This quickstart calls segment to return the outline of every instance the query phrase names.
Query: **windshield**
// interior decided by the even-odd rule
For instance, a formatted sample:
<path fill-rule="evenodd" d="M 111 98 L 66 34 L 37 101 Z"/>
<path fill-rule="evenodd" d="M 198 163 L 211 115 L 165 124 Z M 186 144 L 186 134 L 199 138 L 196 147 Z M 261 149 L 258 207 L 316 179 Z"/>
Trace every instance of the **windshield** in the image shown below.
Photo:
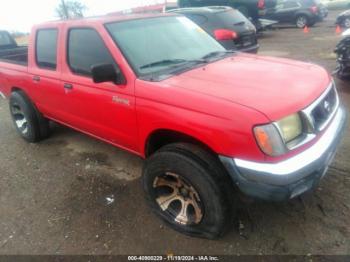
<path fill-rule="evenodd" d="M 106 25 L 107 29 L 131 65 L 138 76 L 142 76 L 159 73 L 159 74 L 167 72 L 175 67 L 188 66 L 188 62 L 194 65 L 197 63 L 204 62 L 202 58 L 211 53 L 215 53 L 225 52 L 224 48 L 203 30 L 198 26 L 187 18 L 180 16 L 172 16 L 170 17 L 162 17 L 134 20 L 111 23 Z"/>

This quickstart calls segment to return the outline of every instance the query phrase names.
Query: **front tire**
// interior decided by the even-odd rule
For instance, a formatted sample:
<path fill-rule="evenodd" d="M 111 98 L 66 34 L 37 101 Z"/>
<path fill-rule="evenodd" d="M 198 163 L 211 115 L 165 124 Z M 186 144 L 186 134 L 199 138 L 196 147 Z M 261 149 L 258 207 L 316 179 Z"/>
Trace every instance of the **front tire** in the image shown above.
<path fill-rule="evenodd" d="M 49 121 L 43 117 L 39 111 L 35 107 L 28 97 L 21 91 L 16 91 L 11 94 L 9 103 L 10 111 L 12 119 L 18 134 L 24 139 L 28 142 L 33 143 L 38 142 L 43 139 L 49 136 Z"/>
<path fill-rule="evenodd" d="M 227 232 L 233 220 L 233 203 L 230 196 L 234 194 L 232 184 L 225 170 L 214 156 L 199 147 L 188 144 L 177 143 L 166 146 L 154 154 L 146 161 L 143 172 L 143 184 L 147 197 L 148 203 L 155 213 L 172 228 L 187 235 L 212 239 L 218 238 Z"/>

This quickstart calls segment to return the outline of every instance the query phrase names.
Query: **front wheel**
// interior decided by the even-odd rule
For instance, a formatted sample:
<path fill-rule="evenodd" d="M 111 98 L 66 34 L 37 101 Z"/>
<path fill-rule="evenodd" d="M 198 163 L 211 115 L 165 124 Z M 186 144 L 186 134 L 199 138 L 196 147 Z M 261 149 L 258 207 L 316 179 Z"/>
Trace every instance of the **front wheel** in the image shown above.
<path fill-rule="evenodd" d="M 146 161 L 143 173 L 143 183 L 149 204 L 156 214 L 160 217 L 172 228 L 182 233 L 192 236 L 213 239 L 221 236 L 227 232 L 232 220 L 232 215 L 233 205 L 229 195 L 233 195 L 233 188 L 229 179 L 223 168 L 212 155 L 198 147 L 186 144 L 173 144 L 165 147 L 153 155 Z"/>

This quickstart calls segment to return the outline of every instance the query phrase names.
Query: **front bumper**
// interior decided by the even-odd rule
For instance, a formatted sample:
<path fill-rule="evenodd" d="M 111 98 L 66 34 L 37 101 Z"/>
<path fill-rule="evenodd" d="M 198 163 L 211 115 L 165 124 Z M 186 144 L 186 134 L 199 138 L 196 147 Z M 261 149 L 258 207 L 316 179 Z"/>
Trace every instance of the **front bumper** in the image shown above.
<path fill-rule="evenodd" d="M 240 189 L 244 193 L 252 197 L 272 201 L 282 201 L 290 199 L 300 195 L 316 187 L 321 179 L 326 173 L 330 164 L 334 157 L 339 143 L 346 125 L 347 115 L 344 108 L 340 107 L 330 125 L 319 140 L 309 148 L 297 155 L 278 163 L 260 163 L 220 156 L 221 160 L 235 183 Z"/>

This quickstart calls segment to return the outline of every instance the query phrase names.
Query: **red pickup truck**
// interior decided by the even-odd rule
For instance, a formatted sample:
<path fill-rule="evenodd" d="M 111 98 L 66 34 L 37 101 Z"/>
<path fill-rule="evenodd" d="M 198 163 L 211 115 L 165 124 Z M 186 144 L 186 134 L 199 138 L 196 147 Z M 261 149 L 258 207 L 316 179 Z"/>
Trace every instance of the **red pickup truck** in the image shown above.
<path fill-rule="evenodd" d="M 275 201 L 291 199 L 315 187 L 324 175 L 334 155 L 346 122 L 346 112 L 340 105 L 335 85 L 330 76 L 324 69 L 316 65 L 282 59 L 272 58 L 227 51 L 204 31 L 185 17 L 170 14 L 120 17 L 105 17 L 48 23 L 34 27 L 27 53 L 13 51 L 10 57 L 0 55 L 0 88 L 2 96 L 8 98 L 11 116 L 18 133 L 28 142 L 36 142 L 49 136 L 49 121 L 55 121 L 129 151 L 146 159 L 143 171 L 143 185 L 151 208 L 173 228 L 188 235 L 210 238 L 219 237 L 228 230 L 235 207 L 236 192 L 240 191 L 252 197 Z"/>

